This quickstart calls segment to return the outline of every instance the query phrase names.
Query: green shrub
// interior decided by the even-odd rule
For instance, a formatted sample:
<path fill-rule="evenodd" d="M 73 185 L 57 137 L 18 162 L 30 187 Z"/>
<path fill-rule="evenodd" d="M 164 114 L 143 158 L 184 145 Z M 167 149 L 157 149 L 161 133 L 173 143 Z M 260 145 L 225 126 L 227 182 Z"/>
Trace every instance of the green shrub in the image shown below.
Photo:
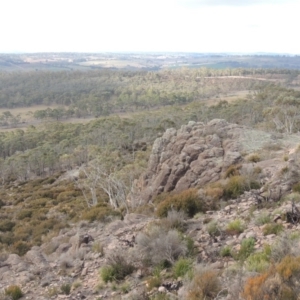
<path fill-rule="evenodd" d="M 112 266 L 103 266 L 105 267 L 101 268 L 100 273 L 102 280 L 106 283 L 110 281 L 116 280 L 115 279 L 115 272 Z"/>
<path fill-rule="evenodd" d="M 22 292 L 20 287 L 16 285 L 12 285 L 8 287 L 5 290 L 5 295 L 9 296 L 13 299 L 11 300 L 16 300 L 20 299 L 23 295 L 23 292 Z"/>
<path fill-rule="evenodd" d="M 88 209 L 85 210 L 82 215 L 82 219 L 87 220 L 90 222 L 99 221 L 103 222 L 106 221 L 109 216 L 116 216 L 121 217 L 121 213 L 114 210 L 108 207 L 99 207 L 95 206 L 97 207 L 92 207 Z"/>
<path fill-rule="evenodd" d="M 192 217 L 198 212 L 205 210 L 204 203 L 200 198 L 198 194 L 198 189 L 189 189 L 177 194 L 173 194 L 175 195 L 170 194 L 165 197 L 157 206 L 157 215 L 160 217 L 167 217 L 168 213 L 171 209 L 178 211 L 183 211 L 187 216 Z"/>
<path fill-rule="evenodd" d="M 266 235 L 272 234 L 276 234 L 276 235 L 283 231 L 284 228 L 282 224 L 274 223 L 268 223 L 270 224 L 266 224 L 263 229 L 263 234 Z"/>
<path fill-rule="evenodd" d="M 206 229 L 209 234 L 209 235 L 213 237 L 218 236 L 222 233 L 220 228 L 219 228 L 218 224 L 216 220 L 213 220 L 211 221 L 206 225 Z"/>
<path fill-rule="evenodd" d="M 242 176 L 236 175 L 238 176 L 233 176 L 229 178 L 227 183 L 225 184 L 224 189 L 224 194 L 225 198 L 229 199 L 232 198 L 236 198 L 243 193 L 246 189 L 246 181 L 244 177 Z"/>
<path fill-rule="evenodd" d="M 182 277 L 188 272 L 191 271 L 192 267 L 192 262 L 190 259 L 184 258 L 180 258 L 178 261 L 177 260 L 173 266 L 172 270 L 175 278 Z"/>
<path fill-rule="evenodd" d="M 268 212 L 264 211 L 263 211 L 256 217 L 255 222 L 255 224 L 259 226 L 269 223 L 271 220 L 271 218 Z"/>
<path fill-rule="evenodd" d="M 67 284 L 69 283 L 61 285 L 61 290 L 63 294 L 68 295 L 70 294 L 71 288 L 71 284 Z"/>
<path fill-rule="evenodd" d="M 237 259 L 241 261 L 242 261 L 246 260 L 249 256 L 251 254 L 254 252 L 255 241 L 254 238 L 247 238 L 242 240 L 240 249 L 237 255 Z"/>
<path fill-rule="evenodd" d="M 193 256 L 195 253 L 195 248 L 194 241 L 191 237 L 187 236 L 185 239 L 187 248 L 187 255 L 189 256 Z"/>
<path fill-rule="evenodd" d="M 117 280 L 123 280 L 126 276 L 130 274 L 134 271 L 134 267 L 131 263 L 127 262 L 126 258 L 121 255 L 117 253 L 112 255 L 108 258 L 108 265 L 102 268 L 101 271 L 101 276 L 104 282 L 108 283 L 106 282 Z"/>
<path fill-rule="evenodd" d="M 233 235 L 239 234 L 243 232 L 245 228 L 244 224 L 243 223 L 240 219 L 236 219 L 227 224 L 226 231 L 228 234 Z"/>
<path fill-rule="evenodd" d="M 256 189 L 260 187 L 258 183 L 256 181 L 248 179 L 244 176 L 236 175 L 238 176 L 233 176 L 229 178 L 227 182 L 224 186 L 224 195 L 226 199 L 234 199 L 241 195 L 244 192 L 251 189 Z"/>
<path fill-rule="evenodd" d="M 232 250 L 230 246 L 224 246 L 220 251 L 220 256 L 223 257 L 231 257 L 232 255 Z"/>
<path fill-rule="evenodd" d="M 250 254 L 246 261 L 246 267 L 248 271 L 254 272 L 258 272 L 260 273 L 264 271 L 269 267 L 270 263 L 270 255 L 269 255 L 264 251 L 262 252 L 254 253 Z"/>

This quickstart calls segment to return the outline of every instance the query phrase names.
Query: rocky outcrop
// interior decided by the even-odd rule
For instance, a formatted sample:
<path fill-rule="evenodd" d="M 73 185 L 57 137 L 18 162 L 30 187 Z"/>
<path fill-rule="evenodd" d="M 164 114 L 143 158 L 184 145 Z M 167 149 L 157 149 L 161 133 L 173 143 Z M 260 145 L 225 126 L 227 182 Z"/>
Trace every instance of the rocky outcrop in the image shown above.
<path fill-rule="evenodd" d="M 191 122 L 177 130 L 173 128 L 167 130 L 162 137 L 158 138 L 154 143 L 147 170 L 141 179 L 140 183 L 142 190 L 142 197 L 144 201 L 148 201 L 161 192 L 169 192 L 173 190 L 180 191 L 188 188 L 202 185 L 219 180 L 223 171 L 231 165 L 241 161 L 241 156 L 240 152 L 243 148 L 240 141 L 244 134 L 245 128 L 236 124 L 232 124 L 220 119 L 215 119 L 206 124 L 198 122 Z"/>
<path fill-rule="evenodd" d="M 231 124 L 224 120 L 220 119 L 214 119 L 206 124 L 199 122 L 191 122 L 177 130 L 173 128 L 169 129 L 159 138 L 154 142 L 152 151 L 146 172 L 142 175 L 137 184 L 142 201 L 147 202 L 162 192 L 181 191 L 193 187 L 201 187 L 209 183 L 218 181 L 224 177 L 224 173 L 230 165 L 237 164 L 245 164 L 246 169 L 249 168 L 243 157 L 248 154 L 270 147 L 274 144 L 283 146 L 286 142 L 289 147 L 297 145 L 300 140 L 300 136 L 288 137 L 281 137 L 281 140 L 268 133 L 235 124 Z M 298 173 L 299 161 L 296 153 L 288 153 L 288 160 L 283 160 L 284 151 L 289 151 L 283 147 L 271 160 L 262 160 L 255 165 L 262 169 L 262 178 L 264 178 L 264 184 L 268 183 L 268 188 L 269 198 L 278 198 L 277 200 L 290 189 L 292 184 L 299 179 Z M 288 171 L 282 177 L 284 168 Z M 269 150 L 270 153 L 275 151 Z"/>

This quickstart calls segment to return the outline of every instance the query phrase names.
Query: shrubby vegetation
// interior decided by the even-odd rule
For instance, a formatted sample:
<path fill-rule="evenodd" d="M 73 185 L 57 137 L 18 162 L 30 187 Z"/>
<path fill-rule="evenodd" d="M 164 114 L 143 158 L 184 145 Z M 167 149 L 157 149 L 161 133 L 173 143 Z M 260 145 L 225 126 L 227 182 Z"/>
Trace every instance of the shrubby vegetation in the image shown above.
<path fill-rule="evenodd" d="M 99 118 L 86 124 L 66 124 L 58 122 L 49 122 L 37 127 L 29 126 L 27 130 L 18 129 L 11 132 L 0 133 L 0 249 L 23 255 L 34 245 L 40 245 L 69 224 L 81 220 L 106 222 L 121 217 L 130 210 L 138 211 L 135 205 L 127 206 L 127 195 L 134 192 L 131 184 L 145 168 L 153 140 L 171 126 L 177 128 L 189 120 L 206 121 L 215 118 L 224 118 L 234 122 L 274 132 L 290 134 L 300 129 L 299 114 L 300 92 L 272 84 L 259 84 L 254 80 L 243 79 L 223 81 L 212 77 L 225 71 L 210 71 L 206 69 L 182 70 L 153 72 L 106 71 L 76 72 L 47 73 L 27 75 L 28 81 L 24 83 L 24 74 L 1 74 L 0 97 L 0 106 L 14 107 L 24 105 L 49 104 L 59 104 L 62 108 L 51 108 L 34 112 L 34 117 L 41 120 L 61 120 L 73 117 L 81 118 L 93 116 Z M 186 299 L 215 299 L 221 291 L 219 272 L 205 267 L 193 268 L 192 259 L 194 248 L 193 240 L 185 234 L 186 220 L 201 212 L 217 209 L 221 206 L 221 201 L 236 198 L 246 191 L 260 187 L 255 176 L 243 174 L 240 164 L 228 167 L 221 181 L 196 189 L 190 189 L 177 193 L 160 194 L 154 201 L 155 213 L 161 219 L 146 227 L 137 235 L 134 248 L 137 260 L 133 262 L 127 257 L 118 253 L 109 257 L 107 264 L 100 270 L 103 282 L 121 281 L 138 267 L 146 269 L 150 276 L 149 287 L 159 287 L 162 282 L 160 271 L 167 269 L 171 278 L 185 277 L 190 282 Z M 274 295 L 275 299 L 292 299 L 299 292 L 294 284 L 299 274 L 299 254 L 295 253 L 295 242 L 289 238 L 259 252 L 255 252 L 255 239 L 242 239 L 239 251 L 230 246 L 223 247 L 218 255 L 227 259 L 235 260 L 249 271 L 262 273 L 248 279 L 243 289 L 244 299 L 262 299 L 266 295 Z M 244 231 L 245 223 L 239 218 L 224 226 L 207 217 L 206 229 L 212 241 L 221 241 L 224 235 L 238 235 Z M 267 212 L 262 212 L 253 220 L 255 224 L 264 226 L 263 234 L 279 234 L 283 229 L 282 224 L 270 223 L 271 217 Z M 232 103 L 222 100 L 222 94 L 245 89 L 253 91 L 245 98 Z M 17 117 L 5 112 L 0 117 L 1 125 L 17 123 Z M 262 159 L 261 153 L 251 153 L 245 156 L 246 161 L 255 164 Z M 220 97 L 217 105 L 204 105 L 201 101 L 213 96 Z M 118 112 L 140 112 L 123 118 L 107 115 Z M 69 268 L 71 263 L 65 256 L 60 259 L 60 267 Z M 70 171 L 70 181 L 61 182 L 64 171 Z M 103 254 L 103 247 L 94 245 L 94 251 Z M 68 295 L 70 286 L 61 286 L 62 292 Z M 299 193 L 299 184 L 294 184 L 293 193 Z M 239 70 L 239 75 L 251 75 L 245 71 Z M 114 193 L 115 185 L 123 195 Z M 55 251 L 55 245 L 49 248 L 49 253 Z M 18 289 L 14 287 L 11 292 L 17 294 Z M 266 147 L 280 147 L 274 144 Z M 154 207 L 148 211 L 154 214 Z"/>

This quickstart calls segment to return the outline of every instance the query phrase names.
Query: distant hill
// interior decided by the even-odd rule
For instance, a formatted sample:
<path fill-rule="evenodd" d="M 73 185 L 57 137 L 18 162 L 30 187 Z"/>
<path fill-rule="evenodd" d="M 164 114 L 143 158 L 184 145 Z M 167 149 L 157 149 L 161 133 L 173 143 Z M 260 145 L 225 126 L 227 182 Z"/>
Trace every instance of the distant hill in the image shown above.
<path fill-rule="evenodd" d="M 244 54 L 218 53 L 18 53 L 14 54 L 0 54 L 0 70 L 9 71 L 46 70 L 52 71 L 71 70 L 111 69 L 150 70 L 157 70 L 166 68 L 195 67 L 199 67 L 203 66 L 220 69 L 227 68 L 271 68 L 300 69 L 300 56 L 285 54 L 272 54 L 266 53 Z"/>

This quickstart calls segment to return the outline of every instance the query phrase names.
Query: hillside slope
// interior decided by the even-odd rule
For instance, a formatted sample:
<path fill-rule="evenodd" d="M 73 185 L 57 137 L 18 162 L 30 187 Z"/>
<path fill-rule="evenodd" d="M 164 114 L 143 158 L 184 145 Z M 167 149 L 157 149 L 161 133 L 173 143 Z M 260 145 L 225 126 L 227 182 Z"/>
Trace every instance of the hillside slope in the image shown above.
<path fill-rule="evenodd" d="M 14 284 L 20 286 L 27 299 L 229 299 L 262 299 L 267 294 L 273 299 L 295 299 L 300 290 L 297 275 L 299 271 L 300 215 L 297 204 L 300 200 L 300 167 L 299 135 L 274 135 L 216 119 L 206 123 L 190 122 L 179 130 L 169 129 L 154 142 L 147 170 L 135 184 L 141 191 L 134 196 L 140 198 L 142 206 L 133 209 L 122 218 L 112 216 L 104 222 L 80 222 L 61 229 L 57 236 L 48 236 L 40 246 L 35 246 L 22 256 L 2 252 L 0 264 L 0 288 L 4 289 Z M 48 188 L 59 183 L 69 184 L 67 177 L 63 175 L 55 181 L 49 183 Z M 86 234 L 92 239 L 81 240 Z"/>

